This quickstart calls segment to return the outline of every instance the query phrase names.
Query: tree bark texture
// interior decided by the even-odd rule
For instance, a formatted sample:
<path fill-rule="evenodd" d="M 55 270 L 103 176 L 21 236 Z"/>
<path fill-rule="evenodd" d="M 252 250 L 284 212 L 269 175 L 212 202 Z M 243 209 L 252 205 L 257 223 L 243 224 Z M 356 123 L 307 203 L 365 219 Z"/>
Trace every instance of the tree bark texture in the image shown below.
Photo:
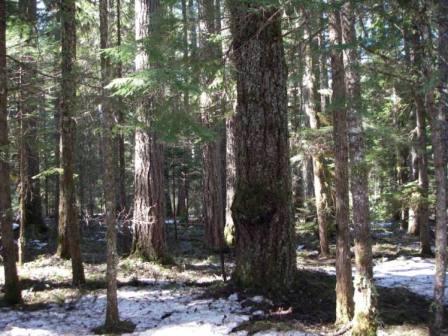
<path fill-rule="evenodd" d="M 107 229 L 106 237 L 107 247 L 107 263 L 106 276 L 107 288 L 105 329 L 112 331 L 116 328 L 119 323 L 119 316 L 117 294 L 117 265 L 118 261 L 117 248 L 117 222 L 115 210 L 116 192 L 115 184 L 114 139 L 113 134 L 114 114 L 112 108 L 108 90 L 105 88 L 112 78 L 112 69 L 110 61 L 106 55 L 102 52 L 101 57 L 101 69 L 102 91 L 101 103 L 103 131 L 103 146 L 104 178 L 103 182 L 104 188 L 105 208 L 106 212 L 105 217 L 105 222 Z M 100 20 L 100 47 L 103 51 L 109 47 L 109 41 L 108 32 L 109 28 L 108 19 L 108 0 L 100 0 L 99 4 Z"/>
<path fill-rule="evenodd" d="M 353 210 L 353 220 L 355 232 L 355 253 L 356 273 L 354 283 L 354 313 L 352 334 L 361 336 L 370 335 L 376 335 L 377 326 L 375 286 L 373 280 L 372 251 L 369 219 L 368 173 L 365 155 L 364 135 L 361 112 L 362 108 L 361 85 L 359 71 L 359 55 L 357 51 L 357 40 L 355 26 L 355 16 L 352 1 L 343 6 L 341 16 L 344 44 L 353 46 L 345 52 L 346 60 L 347 110 L 349 150 L 350 162 L 350 188 L 352 196 Z"/>
<path fill-rule="evenodd" d="M 12 226 L 12 216 L 10 186 L 9 165 L 9 149 L 7 111 L 7 83 L 6 46 L 6 0 L 0 0 L 0 221 L 2 237 L 1 242 L 3 246 L 3 257 L 5 282 L 4 289 L 5 294 L 4 298 L 7 303 L 13 305 L 22 301 L 16 265 L 16 249 L 14 241 Z"/>
<path fill-rule="evenodd" d="M 134 215 L 133 219 L 134 223 L 133 253 L 150 260 L 161 260 L 165 254 L 164 203 L 163 149 L 155 133 L 151 128 L 149 120 L 157 102 L 156 94 L 152 94 L 150 98 L 141 98 L 137 107 L 137 117 L 143 126 L 135 130 L 135 138 Z M 139 46 L 135 61 L 136 71 L 147 69 L 149 65 L 148 54 L 142 44 L 149 36 L 153 25 L 152 21 L 160 6 L 158 0 L 135 0 L 135 36 Z"/>
<path fill-rule="evenodd" d="M 76 110 L 76 80 L 77 76 L 75 67 L 76 53 L 76 24 L 75 19 L 76 7 L 75 0 L 61 0 L 62 47 L 62 72 L 61 95 L 61 143 L 60 147 L 62 174 L 60 182 L 59 232 L 59 249 L 61 254 L 68 243 L 72 266 L 72 280 L 74 285 L 80 285 L 84 283 L 85 279 L 80 246 L 80 235 L 79 220 L 75 200 L 74 167 L 74 163 L 75 123 L 74 118 Z"/>
<path fill-rule="evenodd" d="M 350 323 L 353 313 L 353 291 L 350 246 L 349 223 L 349 194 L 348 171 L 348 145 L 346 95 L 345 75 L 342 50 L 338 49 L 342 43 L 341 19 L 339 10 L 334 10 L 329 15 L 329 23 L 331 55 L 332 85 L 332 99 L 331 106 L 333 117 L 333 131 L 335 151 L 335 179 L 336 201 L 336 221 L 337 231 L 336 254 L 336 324 L 342 324 Z"/>
<path fill-rule="evenodd" d="M 321 97 L 319 93 L 320 83 L 320 62 L 318 53 L 319 43 L 318 36 L 310 37 L 316 27 L 316 23 L 313 17 L 314 13 L 305 12 L 307 23 L 306 30 L 308 41 L 305 57 L 304 86 L 306 104 L 305 109 L 307 115 L 309 119 L 309 125 L 311 129 L 320 129 L 319 113 L 322 113 L 321 104 Z M 319 235 L 320 251 L 321 257 L 328 257 L 330 253 L 329 249 L 328 234 L 329 218 L 328 213 L 327 184 L 325 176 L 325 169 L 323 155 L 317 150 L 313 150 L 312 161 L 313 166 L 314 192 Z"/>
<path fill-rule="evenodd" d="M 294 237 L 291 203 L 291 182 L 290 178 L 286 87 L 287 75 L 281 29 L 281 10 L 252 3 L 228 0 L 233 41 L 233 60 L 236 71 L 237 87 L 237 103 L 235 119 L 235 146 L 236 180 L 235 195 L 232 207 L 232 214 L 236 231 L 236 267 L 233 278 L 242 286 L 259 288 L 268 291 L 282 291 L 290 286 L 295 268 Z"/>
<path fill-rule="evenodd" d="M 436 267 L 434 291 L 434 316 L 431 328 L 431 335 L 436 336 L 440 335 L 444 322 L 444 297 L 446 276 L 447 240 L 447 162 L 447 136 L 448 96 L 448 22 L 446 18 L 448 17 L 448 0 L 442 0 L 438 2 L 437 13 L 437 21 L 439 37 L 438 44 L 438 62 L 439 80 L 437 88 L 440 96 L 437 109 L 431 111 L 432 144 L 433 145 L 435 174 L 436 184 Z"/>

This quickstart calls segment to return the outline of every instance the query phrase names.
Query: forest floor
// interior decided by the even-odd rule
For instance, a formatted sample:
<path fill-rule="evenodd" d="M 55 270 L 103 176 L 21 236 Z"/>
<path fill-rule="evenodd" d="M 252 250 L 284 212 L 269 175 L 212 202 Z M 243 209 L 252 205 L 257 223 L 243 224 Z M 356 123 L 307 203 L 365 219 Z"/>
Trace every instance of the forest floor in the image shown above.
<path fill-rule="evenodd" d="M 279 297 L 270 298 L 253 292 L 241 291 L 222 280 L 220 256 L 207 251 L 202 244 L 202 228 L 201 224 L 178 225 L 178 240 L 174 239 L 174 224 L 168 225 L 169 249 L 174 259 L 174 264 L 162 266 L 133 258 L 121 257 L 118 268 L 119 288 L 118 292 L 120 316 L 123 320 L 131 320 L 136 326 L 133 335 L 259 335 L 329 335 L 337 331 L 333 325 L 335 314 L 335 295 L 334 258 L 322 259 L 318 257 L 316 236 L 314 230 L 302 226 L 299 233 L 297 265 L 298 269 L 293 291 L 283 298 Z M 83 226 L 83 251 L 87 284 L 81 288 L 74 288 L 70 285 L 71 275 L 70 262 L 53 256 L 54 247 L 47 242 L 55 239 L 33 241 L 31 248 L 35 259 L 19 268 L 22 281 L 24 304 L 12 308 L 0 307 L 0 335 L 91 335 L 93 329 L 103 323 L 105 311 L 105 227 L 101 225 L 100 217 Z M 418 239 L 403 234 L 395 223 L 375 223 L 373 227 L 375 264 L 374 271 L 377 286 L 379 307 L 380 335 L 418 336 L 428 334 L 426 326 L 428 321 L 435 260 L 418 257 Z M 125 226 L 121 226 L 118 239 L 120 252 L 124 255 L 129 248 L 130 239 Z M 226 273 L 230 274 L 233 267 L 233 257 L 226 253 Z M 4 284 L 2 268 L 0 274 L 0 284 Z"/>

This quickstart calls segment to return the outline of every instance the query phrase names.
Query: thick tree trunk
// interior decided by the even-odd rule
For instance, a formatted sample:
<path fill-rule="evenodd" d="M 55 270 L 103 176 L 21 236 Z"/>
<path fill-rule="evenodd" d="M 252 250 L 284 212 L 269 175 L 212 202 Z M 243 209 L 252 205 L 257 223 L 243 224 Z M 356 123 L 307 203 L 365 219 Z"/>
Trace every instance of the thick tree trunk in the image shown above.
<path fill-rule="evenodd" d="M 436 336 L 441 335 L 441 329 L 444 323 L 444 298 L 446 274 L 447 242 L 447 169 L 447 140 L 446 136 L 447 128 L 448 104 L 448 24 L 447 18 L 448 16 L 448 0 L 442 0 L 438 2 L 437 15 L 437 20 L 439 37 L 438 46 L 438 63 L 439 77 L 438 89 L 440 96 L 439 104 L 436 110 L 431 110 L 432 145 L 433 145 L 435 174 L 436 184 L 436 268 L 434 292 L 434 317 L 431 329 L 431 335 Z"/>
<path fill-rule="evenodd" d="M 253 287 L 268 291 L 283 291 L 291 285 L 295 266 L 294 232 L 291 211 L 291 182 L 290 178 L 286 88 L 287 72 L 284 55 L 281 25 L 281 11 L 273 6 L 265 7 L 252 3 L 229 0 L 234 65 L 236 69 L 237 85 L 237 103 L 235 119 L 235 144 L 236 180 L 235 195 L 232 207 L 232 215 L 236 230 L 236 264 L 234 278 L 238 284 L 247 287 Z"/>
<path fill-rule="evenodd" d="M 117 251 L 117 231 L 116 227 L 117 223 L 115 210 L 116 192 L 114 180 L 115 174 L 114 169 L 115 165 L 114 160 L 114 145 L 113 130 L 114 118 L 109 95 L 111 95 L 105 88 L 112 78 L 112 68 L 109 60 L 103 52 L 101 55 L 101 69 L 102 91 L 101 103 L 103 134 L 103 146 L 104 178 L 103 182 L 104 188 L 105 207 L 106 213 L 105 218 L 105 222 L 107 229 L 106 239 L 107 243 L 107 268 L 106 272 L 107 292 L 107 297 L 105 327 L 106 331 L 114 331 L 117 327 L 119 323 L 119 318 L 117 294 L 117 264 L 118 260 Z M 108 37 L 108 0 L 100 0 L 99 4 L 100 20 L 100 46 L 103 51 L 109 47 Z"/>
<path fill-rule="evenodd" d="M 163 155 L 163 150 L 154 131 L 150 129 L 150 118 L 156 104 L 157 97 L 153 96 L 149 102 L 143 98 L 138 102 L 137 115 L 139 121 L 146 127 L 137 129 L 135 133 L 135 161 L 134 220 L 133 254 L 152 260 L 161 260 L 165 254 L 164 206 Z M 159 0 L 135 0 L 135 32 L 136 39 L 139 44 L 139 49 L 135 61 L 136 71 L 146 70 L 149 66 L 148 55 L 142 43 L 145 38 L 149 37 L 152 23 L 155 13 L 159 11 Z"/>
<path fill-rule="evenodd" d="M 336 200 L 336 218 L 337 232 L 336 255 L 336 324 L 346 324 L 351 320 L 353 312 L 353 291 L 350 246 L 349 223 L 349 201 L 348 168 L 347 117 L 346 96 L 345 75 L 342 51 L 339 49 L 342 42 L 341 20 L 339 11 L 335 10 L 330 13 L 329 18 L 330 41 L 331 47 L 332 88 L 333 92 L 332 97 L 331 107 L 333 114 L 333 131 L 335 146 L 335 178 Z"/>
<path fill-rule="evenodd" d="M 16 304 L 22 301 L 16 265 L 16 250 L 14 242 L 12 226 L 12 217 L 9 170 L 9 149 L 7 114 L 7 81 L 6 50 L 6 0 L 0 0 L 0 221 L 2 238 L 4 271 L 5 282 L 4 289 L 5 294 L 4 299 L 9 304 Z"/>
<path fill-rule="evenodd" d="M 373 280 L 372 250 L 369 223 L 368 171 L 365 159 L 365 150 L 363 129 L 361 113 L 362 106 L 361 87 L 359 71 L 359 56 L 357 50 L 357 40 L 355 26 L 355 16 L 352 2 L 348 2 L 342 9 L 342 23 L 344 44 L 352 46 L 346 53 L 346 79 L 348 103 L 348 115 L 347 113 L 350 165 L 350 185 L 353 207 L 353 219 L 355 230 L 355 252 L 356 272 L 354 284 L 354 311 L 352 335 L 363 336 L 367 335 L 371 336 L 376 335 L 377 325 L 375 288 Z"/>
<path fill-rule="evenodd" d="M 68 242 L 72 265 L 73 285 L 80 285 L 84 283 L 85 279 L 80 246 L 80 237 L 79 220 L 75 202 L 75 187 L 73 175 L 74 159 L 74 148 L 75 124 L 74 117 L 76 109 L 76 72 L 75 68 L 76 50 L 76 24 L 75 19 L 76 7 L 75 0 L 62 0 L 61 5 L 62 41 L 62 71 L 61 100 L 61 166 L 63 170 L 60 183 L 60 193 L 59 224 L 59 248 L 62 252 Z"/>

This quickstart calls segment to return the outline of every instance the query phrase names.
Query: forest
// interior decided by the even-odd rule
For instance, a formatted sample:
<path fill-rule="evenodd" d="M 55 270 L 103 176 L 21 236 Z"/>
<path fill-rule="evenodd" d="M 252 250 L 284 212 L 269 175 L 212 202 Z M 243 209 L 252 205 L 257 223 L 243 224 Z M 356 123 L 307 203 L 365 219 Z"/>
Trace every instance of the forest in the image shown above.
<path fill-rule="evenodd" d="M 446 283 L 447 252 L 448 48 L 448 0 L 0 0 L 0 269 L 0 335 L 84 335 L 107 334 L 188 336 L 210 335 L 305 336 L 448 335 Z"/>

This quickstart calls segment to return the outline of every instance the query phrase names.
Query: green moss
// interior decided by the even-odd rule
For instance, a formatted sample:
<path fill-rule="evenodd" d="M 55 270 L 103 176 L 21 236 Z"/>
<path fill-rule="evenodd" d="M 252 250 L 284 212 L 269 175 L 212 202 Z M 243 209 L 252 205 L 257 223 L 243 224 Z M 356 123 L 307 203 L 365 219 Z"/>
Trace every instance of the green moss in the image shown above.
<path fill-rule="evenodd" d="M 367 314 L 357 314 L 354 319 L 353 327 L 352 332 L 352 336 L 376 336 L 377 334 L 377 321 L 373 318 Z"/>
<path fill-rule="evenodd" d="M 128 320 L 123 320 L 125 321 L 120 321 L 116 324 L 112 326 L 108 326 L 102 325 L 98 327 L 93 329 L 94 334 L 105 335 L 118 335 L 128 333 L 132 333 L 135 329 L 135 324 Z"/>
<path fill-rule="evenodd" d="M 274 189 L 260 183 L 256 183 L 238 186 L 232 206 L 232 211 L 234 219 L 236 223 L 243 223 L 246 225 L 262 225 L 269 224 L 275 214 L 279 209 L 281 205 L 287 201 L 287 188 L 281 188 L 280 186 Z M 279 192 L 279 190 L 283 190 L 286 192 Z"/>

